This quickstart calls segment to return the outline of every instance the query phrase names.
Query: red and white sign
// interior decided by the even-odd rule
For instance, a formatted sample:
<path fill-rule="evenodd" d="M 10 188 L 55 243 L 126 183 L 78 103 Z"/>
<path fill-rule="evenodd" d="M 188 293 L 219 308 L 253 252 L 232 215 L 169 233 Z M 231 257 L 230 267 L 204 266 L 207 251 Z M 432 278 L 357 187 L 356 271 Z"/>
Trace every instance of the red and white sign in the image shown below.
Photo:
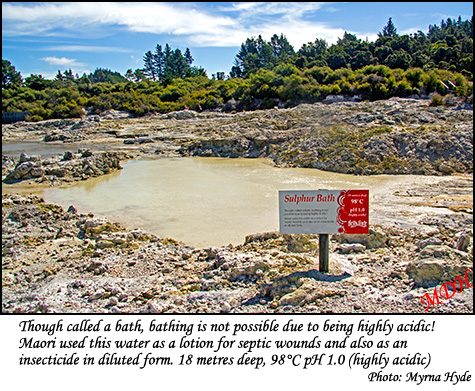
<path fill-rule="evenodd" d="M 279 191 L 279 207 L 280 233 L 285 234 L 369 234 L 369 190 L 318 190 L 316 191 Z"/>

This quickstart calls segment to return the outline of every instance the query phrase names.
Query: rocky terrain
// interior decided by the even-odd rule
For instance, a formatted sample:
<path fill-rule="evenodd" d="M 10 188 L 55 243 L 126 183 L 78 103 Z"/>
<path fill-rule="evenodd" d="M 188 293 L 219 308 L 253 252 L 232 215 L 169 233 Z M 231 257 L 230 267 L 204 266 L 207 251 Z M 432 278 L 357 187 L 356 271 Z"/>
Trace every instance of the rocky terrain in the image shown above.
<path fill-rule="evenodd" d="M 2 126 L 2 142 L 33 140 L 47 143 L 87 141 L 103 147 L 126 153 L 131 157 L 139 155 L 168 156 L 261 157 L 272 159 L 277 165 L 283 166 L 316 168 L 329 171 L 362 175 L 383 174 L 406 174 L 445 175 L 455 173 L 471 173 L 473 169 L 473 106 L 456 100 L 450 106 L 430 107 L 430 100 L 393 98 L 386 101 L 366 102 L 345 102 L 304 104 L 288 109 L 275 109 L 251 112 L 229 113 L 183 111 L 132 119 L 125 113 L 111 111 L 102 116 L 90 116 L 83 119 L 53 120 L 34 123 L 21 122 Z"/>
<path fill-rule="evenodd" d="M 91 116 L 78 120 L 59 120 L 2 125 L 2 142 L 31 140 L 44 143 L 93 142 L 97 150 L 81 149 L 50 158 L 22 154 L 18 159 L 2 155 L 2 312 L 12 312 L 215 313 L 374 313 L 423 313 L 428 305 L 421 298 L 460 276 L 473 283 L 473 108 L 460 103 L 436 108 L 429 106 L 429 100 L 399 99 L 376 102 L 347 102 L 306 104 L 293 108 L 231 114 L 185 111 L 142 118 L 131 118 L 125 113 L 109 112 L 102 116 Z M 104 174 L 120 168 L 121 161 L 143 155 L 154 156 L 189 156 L 266 157 L 283 166 L 310 167 L 332 171 L 366 175 L 382 173 L 441 175 L 454 175 L 436 186 L 393 192 L 405 205 L 428 205 L 439 209 L 440 213 L 415 221 L 425 229 L 372 226 L 369 235 L 333 236 L 331 242 L 330 273 L 318 272 L 318 238 L 306 235 L 282 235 L 272 232 L 249 235 L 241 245 L 214 248 L 196 249 L 170 238 L 160 238 L 137 227 L 126 227 L 98 216 L 79 214 L 73 205 L 66 210 L 36 197 L 11 194 L 11 186 L 24 182 L 40 186 L 58 185 Z M 428 313 L 473 313 L 473 288 L 465 286 L 462 292 L 450 292 L 451 297 L 431 306 Z"/>
<path fill-rule="evenodd" d="M 281 235 L 276 232 L 249 235 L 242 245 L 214 248 L 196 249 L 168 238 L 160 238 L 138 229 L 131 229 L 92 215 L 78 214 L 73 205 L 66 211 L 58 206 L 47 204 L 37 197 L 12 194 L 2 197 L 3 230 L 2 235 L 2 298 L 3 312 L 48 312 L 203 313 L 267 313 L 271 312 L 336 313 L 424 313 L 428 303 L 421 299 L 427 292 L 433 297 L 434 287 L 466 275 L 473 284 L 473 250 L 472 215 L 465 212 L 423 222 L 433 229 L 422 235 L 416 230 L 385 229 L 372 227 L 369 235 L 336 236 L 331 242 L 330 272 L 326 275 L 318 271 L 317 237 L 305 235 Z M 464 287 L 463 292 L 455 293 L 450 300 L 440 299 L 440 304 L 431 306 L 428 312 L 445 313 L 473 313 L 473 288 Z"/>
<path fill-rule="evenodd" d="M 93 152 L 88 149 L 79 149 L 77 153 L 69 151 L 65 152 L 62 156 L 58 156 L 51 158 L 43 159 L 39 156 L 28 156 L 23 152 L 17 161 L 11 158 L 6 155 L 2 155 L 2 174 L 4 183 L 16 183 L 27 180 L 31 182 L 53 185 L 68 182 L 73 182 L 79 180 L 85 180 L 89 178 L 107 174 L 119 169 L 121 170 L 120 161 L 128 158 L 126 154 L 119 152 Z"/>

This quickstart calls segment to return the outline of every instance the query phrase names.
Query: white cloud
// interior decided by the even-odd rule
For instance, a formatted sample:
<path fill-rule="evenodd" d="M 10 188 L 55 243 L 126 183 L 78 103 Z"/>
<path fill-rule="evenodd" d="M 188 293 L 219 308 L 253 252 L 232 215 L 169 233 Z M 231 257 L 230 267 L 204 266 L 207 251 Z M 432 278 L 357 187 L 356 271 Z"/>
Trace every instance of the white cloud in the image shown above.
<path fill-rule="evenodd" d="M 134 32 L 158 34 L 168 34 L 181 37 L 182 44 L 189 46 L 239 47 L 248 38 L 260 35 L 268 41 L 273 34 L 284 34 L 297 51 L 304 43 L 313 42 L 316 38 L 324 39 L 331 45 L 344 35 L 345 29 L 337 27 L 335 23 L 311 21 L 309 17 L 327 15 L 335 11 L 334 3 L 316 2 L 247 2 L 229 3 L 211 8 L 205 8 L 204 3 L 130 2 L 81 2 L 75 3 L 63 2 L 61 3 L 2 3 L 2 17 L 4 34 L 18 36 L 26 34 L 58 35 L 66 31 L 77 36 L 92 36 L 96 33 L 109 34 L 107 27 L 121 28 Z M 51 50 L 102 52 L 128 52 L 125 48 L 95 46 L 61 45 L 50 47 Z M 356 31 L 347 31 L 353 34 L 373 40 L 377 38 L 376 34 Z"/>
<path fill-rule="evenodd" d="M 40 59 L 50 64 L 51 65 L 57 65 L 65 67 L 78 67 L 86 65 L 86 64 L 79 62 L 75 59 L 74 59 L 63 57 L 57 58 L 59 57 L 45 57 Z"/>
<path fill-rule="evenodd" d="M 234 3 L 230 6 L 226 6 L 219 8 L 223 11 L 231 12 L 234 11 L 240 13 L 240 17 L 255 17 L 259 15 L 271 15 L 282 14 L 296 16 L 300 16 L 307 12 L 311 12 L 319 10 L 331 3 L 321 2 L 246 2 L 248 3 L 240 2 L 238 3 Z"/>
<path fill-rule="evenodd" d="M 324 38 L 330 43 L 336 42 L 337 38 L 343 36 L 344 30 L 322 23 L 311 23 L 304 18 L 311 13 L 320 12 L 331 3 L 309 2 L 231 3 L 227 6 L 219 6 L 215 9 L 206 9 L 199 3 L 167 3 L 115 2 L 79 3 L 64 2 L 60 3 L 2 3 L 3 35 L 15 35 L 32 34 L 38 32 L 44 35 L 57 35 L 60 29 L 87 35 L 104 27 L 113 26 L 125 28 L 130 31 L 158 34 L 170 34 L 183 37 L 190 46 L 240 46 L 247 38 L 261 34 L 267 40 L 274 34 L 284 34 L 296 48 L 317 38 Z"/>
<path fill-rule="evenodd" d="M 44 57 L 39 59 L 54 67 L 58 70 L 61 69 L 63 70 L 68 69 L 72 70 L 73 74 L 77 74 L 81 75 L 85 73 L 85 74 L 89 74 L 91 71 L 87 68 L 87 64 L 80 62 L 73 58 L 48 56 L 50 57 Z M 39 73 L 47 79 L 53 79 L 57 75 L 57 71 L 54 72 L 50 70 L 44 70 Z M 34 74 L 38 74 L 38 72 L 33 72 Z"/>
<path fill-rule="evenodd" d="M 221 41 L 227 41 L 228 46 L 239 46 L 247 38 L 260 35 L 268 41 L 273 34 L 284 34 L 295 49 L 299 49 L 304 43 L 313 42 L 317 38 L 325 39 L 330 43 L 335 43 L 339 37 L 343 36 L 345 29 L 334 27 L 327 23 L 312 22 L 305 18 L 318 12 L 322 13 L 334 12 L 335 9 L 328 6 L 334 3 L 318 2 L 254 2 L 252 3 L 234 3 L 230 6 L 224 6 L 219 9 L 224 12 L 233 12 L 237 14 L 236 19 L 241 28 L 232 35 L 225 37 L 221 37 Z"/>
<path fill-rule="evenodd" d="M 33 30 L 53 34 L 58 27 L 70 30 L 79 29 L 86 33 L 88 28 L 114 25 L 123 26 L 131 31 L 137 32 L 181 34 L 192 34 L 208 30 L 212 32 L 220 31 L 224 28 L 236 27 L 232 18 L 212 15 L 194 8 L 193 3 L 189 3 L 176 5 L 172 3 L 117 3 L 111 2 L 103 3 L 99 2 L 91 3 L 65 3 L 36 3 L 35 5 L 2 3 L 2 20 L 11 23 L 3 30 L 4 34 L 10 35 L 14 33 L 18 35 L 31 34 Z"/>

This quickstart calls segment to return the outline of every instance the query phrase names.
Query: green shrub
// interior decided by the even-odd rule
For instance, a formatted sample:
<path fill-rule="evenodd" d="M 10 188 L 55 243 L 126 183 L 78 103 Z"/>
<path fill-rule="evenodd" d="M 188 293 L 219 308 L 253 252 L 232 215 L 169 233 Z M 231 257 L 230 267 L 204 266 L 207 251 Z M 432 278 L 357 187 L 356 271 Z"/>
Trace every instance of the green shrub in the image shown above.
<path fill-rule="evenodd" d="M 423 78 L 424 72 L 422 69 L 418 68 L 412 68 L 407 70 L 405 76 L 408 81 L 411 85 L 413 87 L 418 88 L 422 87 L 423 83 Z"/>
<path fill-rule="evenodd" d="M 24 119 L 28 122 L 36 122 L 41 121 L 44 119 L 41 116 L 37 115 L 31 115 L 33 116 L 28 116 Z"/>
<path fill-rule="evenodd" d="M 438 106 L 443 106 L 445 103 L 441 95 L 440 95 L 436 93 L 432 96 L 429 106 L 437 107 Z"/>
<path fill-rule="evenodd" d="M 186 91 L 176 86 L 168 86 L 160 96 L 160 99 L 165 102 L 174 102 L 178 101 L 178 99 L 186 95 Z"/>
<path fill-rule="evenodd" d="M 408 82 L 404 80 L 397 84 L 395 90 L 395 94 L 400 97 L 406 97 L 411 95 L 412 93 L 412 89 Z"/>

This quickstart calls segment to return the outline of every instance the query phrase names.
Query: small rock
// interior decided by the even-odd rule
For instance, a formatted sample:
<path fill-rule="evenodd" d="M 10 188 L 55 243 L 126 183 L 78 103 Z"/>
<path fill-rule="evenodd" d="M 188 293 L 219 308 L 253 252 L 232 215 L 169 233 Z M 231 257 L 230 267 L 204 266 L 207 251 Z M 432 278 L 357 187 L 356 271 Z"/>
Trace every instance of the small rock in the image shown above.
<path fill-rule="evenodd" d="M 386 234 L 381 228 L 377 227 L 370 227 L 368 235 L 337 235 L 333 237 L 340 243 L 358 243 L 364 245 L 368 249 L 379 248 L 386 247 L 389 240 L 389 238 Z"/>
<path fill-rule="evenodd" d="M 112 306 L 116 306 L 119 302 L 118 298 L 114 296 L 111 296 L 109 300 L 109 304 L 107 305 Z"/>
<path fill-rule="evenodd" d="M 473 234 L 470 232 L 466 231 L 461 233 L 460 234 L 458 238 L 456 246 L 457 250 L 462 251 L 467 251 L 468 248 L 470 244 Z"/>
<path fill-rule="evenodd" d="M 93 301 L 101 299 L 106 297 L 107 295 L 107 294 L 104 289 L 101 288 L 94 293 L 89 296 L 89 301 Z"/>
<path fill-rule="evenodd" d="M 229 303 L 227 302 L 223 302 L 221 305 L 221 312 L 225 312 L 226 313 L 230 311 L 231 309 L 231 307 Z"/>
<path fill-rule="evenodd" d="M 367 249 L 366 248 L 365 246 L 359 243 L 343 243 L 339 245 L 338 244 L 337 250 L 344 254 L 347 254 L 355 252 L 363 252 Z"/>
<path fill-rule="evenodd" d="M 416 245 L 418 249 L 422 249 L 430 245 L 440 245 L 443 243 L 441 239 L 437 238 L 427 238 L 429 239 L 422 240 L 416 243 Z"/>
<path fill-rule="evenodd" d="M 74 156 L 72 152 L 68 151 L 66 151 L 63 156 L 63 160 L 67 161 L 72 160 Z"/>
<path fill-rule="evenodd" d="M 410 300 L 414 298 L 414 297 L 413 293 L 409 293 L 403 296 L 404 301 L 405 300 Z"/>

